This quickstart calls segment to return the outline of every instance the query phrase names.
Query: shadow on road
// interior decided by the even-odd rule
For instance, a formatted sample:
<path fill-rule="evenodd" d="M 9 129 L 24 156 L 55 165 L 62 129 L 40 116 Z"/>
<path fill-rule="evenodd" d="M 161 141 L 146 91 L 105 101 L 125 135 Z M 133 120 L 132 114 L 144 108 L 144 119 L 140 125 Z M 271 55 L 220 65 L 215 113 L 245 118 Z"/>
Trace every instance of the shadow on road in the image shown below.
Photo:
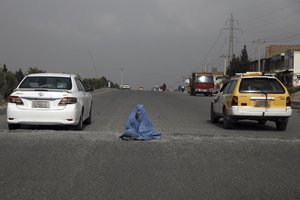
<path fill-rule="evenodd" d="M 71 126 L 66 126 L 60 125 L 62 126 L 54 125 L 21 125 L 20 129 L 27 130 L 70 130 L 74 131 L 73 127 Z M 83 131 L 86 126 L 86 124 L 85 126 L 84 124 Z"/>
<path fill-rule="evenodd" d="M 275 123 L 273 124 L 275 125 L 269 124 L 274 122 L 266 122 L 268 123 L 264 125 L 261 125 L 257 122 L 256 121 L 252 121 L 248 120 L 249 121 L 244 120 L 246 121 L 242 121 L 234 122 L 232 124 L 232 128 L 231 126 L 230 130 L 242 130 L 263 131 L 276 131 L 276 128 Z M 205 121 L 215 126 L 216 127 L 223 129 L 223 123 L 222 119 L 217 123 L 213 123 L 209 120 Z"/>

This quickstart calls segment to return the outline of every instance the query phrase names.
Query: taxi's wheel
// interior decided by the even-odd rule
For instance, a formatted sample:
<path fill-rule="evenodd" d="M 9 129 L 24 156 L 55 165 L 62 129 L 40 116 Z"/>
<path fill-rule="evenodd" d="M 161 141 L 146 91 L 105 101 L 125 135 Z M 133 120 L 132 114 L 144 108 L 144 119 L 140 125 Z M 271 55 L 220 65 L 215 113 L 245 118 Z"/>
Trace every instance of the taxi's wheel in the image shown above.
<path fill-rule="evenodd" d="M 276 129 L 282 131 L 286 130 L 287 126 L 287 121 L 276 121 Z"/>
<path fill-rule="evenodd" d="M 267 121 L 268 120 L 258 120 L 258 123 L 261 125 L 265 125 Z"/>
<path fill-rule="evenodd" d="M 213 104 L 211 104 L 211 122 L 213 123 L 217 123 L 219 120 L 219 118 L 216 114 L 213 109 Z"/>
<path fill-rule="evenodd" d="M 226 129 L 230 129 L 232 127 L 232 123 L 228 117 L 225 106 L 223 109 L 223 127 Z"/>

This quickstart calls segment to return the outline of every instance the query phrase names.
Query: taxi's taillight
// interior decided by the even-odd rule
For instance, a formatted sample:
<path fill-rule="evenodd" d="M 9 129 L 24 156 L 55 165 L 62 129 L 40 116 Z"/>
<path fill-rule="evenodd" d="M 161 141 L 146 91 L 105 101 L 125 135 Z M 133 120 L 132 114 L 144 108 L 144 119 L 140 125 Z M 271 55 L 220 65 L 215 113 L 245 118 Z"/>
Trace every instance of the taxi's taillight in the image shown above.
<path fill-rule="evenodd" d="M 24 104 L 22 100 L 19 96 L 9 96 L 7 99 L 8 102 L 10 103 L 14 103 L 18 105 L 24 105 Z"/>
<path fill-rule="evenodd" d="M 59 103 L 59 105 L 62 105 L 73 104 L 77 103 L 77 98 L 73 97 L 65 97 L 62 99 L 61 100 Z"/>
<path fill-rule="evenodd" d="M 231 106 L 238 106 L 238 97 L 237 96 L 233 96 L 232 99 Z"/>
<path fill-rule="evenodd" d="M 286 98 L 286 107 L 291 107 L 291 100 L 289 96 Z"/>

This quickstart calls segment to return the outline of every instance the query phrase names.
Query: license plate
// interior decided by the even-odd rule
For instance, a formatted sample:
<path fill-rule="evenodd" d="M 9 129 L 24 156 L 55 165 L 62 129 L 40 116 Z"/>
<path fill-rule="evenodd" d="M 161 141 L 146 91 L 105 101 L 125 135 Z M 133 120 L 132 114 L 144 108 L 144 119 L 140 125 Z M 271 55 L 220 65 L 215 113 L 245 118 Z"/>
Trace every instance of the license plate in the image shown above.
<path fill-rule="evenodd" d="M 33 101 L 32 104 L 32 108 L 49 108 L 50 107 L 49 102 L 50 101 Z"/>
<path fill-rule="evenodd" d="M 255 105 L 253 106 L 258 107 L 270 107 L 270 101 L 268 100 L 256 100 L 255 103 Z"/>

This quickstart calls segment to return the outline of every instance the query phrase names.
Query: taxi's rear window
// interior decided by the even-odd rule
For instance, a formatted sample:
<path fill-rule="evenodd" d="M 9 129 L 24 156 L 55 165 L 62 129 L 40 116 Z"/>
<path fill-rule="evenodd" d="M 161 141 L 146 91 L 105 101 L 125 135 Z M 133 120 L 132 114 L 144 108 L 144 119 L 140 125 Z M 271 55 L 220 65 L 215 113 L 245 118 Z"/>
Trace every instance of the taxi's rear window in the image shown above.
<path fill-rule="evenodd" d="M 243 78 L 241 81 L 239 89 L 240 94 L 241 93 L 258 93 L 277 94 L 283 94 L 286 92 L 285 91 L 284 87 L 280 84 L 278 80 L 273 78 Z"/>

